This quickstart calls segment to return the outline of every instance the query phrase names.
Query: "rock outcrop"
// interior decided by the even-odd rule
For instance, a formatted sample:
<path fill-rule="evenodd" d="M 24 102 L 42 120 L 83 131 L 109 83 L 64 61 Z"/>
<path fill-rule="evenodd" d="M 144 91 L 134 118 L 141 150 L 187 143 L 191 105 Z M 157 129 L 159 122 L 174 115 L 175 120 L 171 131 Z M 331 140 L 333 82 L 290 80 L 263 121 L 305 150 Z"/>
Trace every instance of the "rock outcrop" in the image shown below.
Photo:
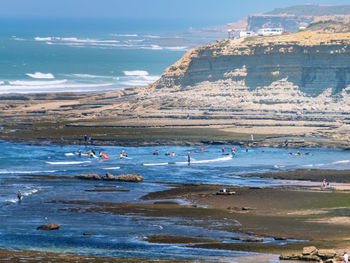
<path fill-rule="evenodd" d="M 98 180 L 115 181 L 134 182 L 142 182 L 143 180 L 142 176 L 141 176 L 137 174 L 122 174 L 115 177 L 115 176 L 109 173 L 106 173 L 105 175 L 101 177 L 97 174 L 80 174 L 75 176 L 74 178 L 78 179 L 89 180 Z"/>
<path fill-rule="evenodd" d="M 133 182 L 142 182 L 143 180 L 142 176 L 141 176 L 137 174 L 121 174 L 123 175 L 118 175 L 115 179 L 116 181 Z"/>
<path fill-rule="evenodd" d="M 37 230 L 58 230 L 60 226 L 58 224 L 54 224 L 51 223 L 43 225 L 37 227 Z"/>
<path fill-rule="evenodd" d="M 280 259 L 283 260 L 294 260 L 313 261 L 318 261 L 322 260 L 326 262 L 338 262 L 339 258 L 336 253 L 333 249 L 318 249 L 314 246 L 310 246 L 308 247 L 304 247 L 302 251 L 302 253 L 287 253 L 280 255 Z"/>
<path fill-rule="evenodd" d="M 102 178 L 97 174 L 78 174 L 80 175 L 76 175 L 75 178 L 79 179 L 90 180 L 99 180 Z"/>

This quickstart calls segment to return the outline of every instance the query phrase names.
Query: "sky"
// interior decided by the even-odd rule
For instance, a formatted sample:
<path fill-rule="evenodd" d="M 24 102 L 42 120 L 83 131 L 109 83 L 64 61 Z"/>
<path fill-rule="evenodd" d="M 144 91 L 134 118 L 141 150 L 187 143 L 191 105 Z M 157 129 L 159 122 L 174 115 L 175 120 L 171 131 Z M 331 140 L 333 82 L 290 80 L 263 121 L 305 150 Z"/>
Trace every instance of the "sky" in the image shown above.
<path fill-rule="evenodd" d="M 349 0 L 0 0 L 0 17 L 46 17 L 62 19 L 67 18 L 83 18 L 100 19 L 104 18 L 113 19 L 144 19 L 190 21 L 205 21 L 206 24 L 218 24 L 236 21 L 250 14 L 266 12 L 278 7 L 285 7 L 309 3 L 324 5 L 342 5 L 349 4 Z"/>

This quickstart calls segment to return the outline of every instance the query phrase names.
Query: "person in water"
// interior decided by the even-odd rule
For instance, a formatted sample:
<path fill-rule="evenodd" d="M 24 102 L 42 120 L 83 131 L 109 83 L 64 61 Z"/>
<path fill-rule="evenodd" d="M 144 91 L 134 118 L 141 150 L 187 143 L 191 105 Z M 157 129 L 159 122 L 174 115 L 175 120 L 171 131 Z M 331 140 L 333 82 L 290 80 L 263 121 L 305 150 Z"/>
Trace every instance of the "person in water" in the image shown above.
<path fill-rule="evenodd" d="M 81 156 L 81 150 L 79 149 L 77 153 L 80 158 Z"/>
<path fill-rule="evenodd" d="M 246 152 L 248 152 L 249 148 L 248 150 L 248 146 L 246 146 Z"/>
<path fill-rule="evenodd" d="M 223 145 L 222 150 L 222 152 L 225 152 L 225 147 Z"/>
<path fill-rule="evenodd" d="M 167 149 L 165 153 L 166 156 L 170 155 L 170 154 Z"/>
<path fill-rule="evenodd" d="M 22 197 L 22 194 L 20 190 L 18 190 L 17 195 L 18 200 L 21 201 Z"/>
<path fill-rule="evenodd" d="M 123 159 L 123 155 L 124 154 L 120 153 L 120 159 Z"/>
<path fill-rule="evenodd" d="M 190 165 L 191 159 L 190 155 L 188 153 L 187 157 L 188 165 Z"/>
<path fill-rule="evenodd" d="M 200 152 L 204 152 L 204 148 L 202 147 L 201 146 Z"/>
<path fill-rule="evenodd" d="M 159 154 L 158 150 L 157 150 L 153 152 L 153 155 L 159 155 Z"/>

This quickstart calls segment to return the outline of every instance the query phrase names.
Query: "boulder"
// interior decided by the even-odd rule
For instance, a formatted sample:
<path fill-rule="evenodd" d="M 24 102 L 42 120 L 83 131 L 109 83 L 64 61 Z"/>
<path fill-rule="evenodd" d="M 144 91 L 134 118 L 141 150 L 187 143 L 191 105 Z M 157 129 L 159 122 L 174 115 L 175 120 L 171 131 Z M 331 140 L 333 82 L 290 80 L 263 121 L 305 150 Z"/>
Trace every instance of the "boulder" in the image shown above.
<path fill-rule="evenodd" d="M 134 182 L 142 182 L 143 180 L 142 176 L 141 176 L 137 174 L 120 174 L 122 175 L 118 175 L 115 179 L 117 181 Z"/>
<path fill-rule="evenodd" d="M 317 255 L 321 258 L 324 259 L 328 259 L 333 258 L 337 255 L 336 254 L 335 250 L 331 249 L 318 249 Z"/>
<path fill-rule="evenodd" d="M 309 247 L 304 247 L 303 250 L 302 254 L 305 255 L 316 255 L 317 253 L 317 248 L 314 246 L 307 246 Z"/>
<path fill-rule="evenodd" d="M 77 179 L 92 180 L 101 180 L 100 176 L 97 174 L 78 174 L 80 175 L 76 175 L 75 178 Z"/>
<path fill-rule="evenodd" d="M 43 225 L 37 227 L 37 230 L 58 230 L 60 226 L 58 224 L 54 224 L 51 223 Z"/>
<path fill-rule="evenodd" d="M 105 174 L 106 175 L 102 177 L 102 180 L 111 180 L 109 181 L 114 180 L 115 180 L 115 179 L 114 175 L 113 175 L 108 172 Z"/>
<path fill-rule="evenodd" d="M 281 260 L 299 260 L 299 259 L 301 255 L 293 253 L 284 253 L 280 255 L 279 258 Z"/>

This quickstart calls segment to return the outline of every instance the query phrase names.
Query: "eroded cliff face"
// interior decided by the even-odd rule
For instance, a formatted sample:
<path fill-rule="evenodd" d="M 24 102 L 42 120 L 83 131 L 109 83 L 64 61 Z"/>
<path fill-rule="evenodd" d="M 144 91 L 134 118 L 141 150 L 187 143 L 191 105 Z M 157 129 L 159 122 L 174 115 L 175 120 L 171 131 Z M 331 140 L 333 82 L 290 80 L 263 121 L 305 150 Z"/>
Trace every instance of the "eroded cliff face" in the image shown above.
<path fill-rule="evenodd" d="M 237 82 L 240 87 L 242 82 L 251 91 L 268 86 L 277 81 L 285 80 L 296 86 L 307 96 L 315 97 L 330 89 L 332 95 L 340 95 L 350 84 L 350 33 L 344 34 L 320 34 L 308 32 L 293 35 L 273 37 L 249 41 L 235 40 L 226 40 L 210 45 L 189 51 L 184 57 L 166 70 L 160 80 L 156 84 L 157 88 L 174 86 L 183 88 L 189 86 L 194 86 L 206 81 L 215 82 L 219 81 Z"/>

